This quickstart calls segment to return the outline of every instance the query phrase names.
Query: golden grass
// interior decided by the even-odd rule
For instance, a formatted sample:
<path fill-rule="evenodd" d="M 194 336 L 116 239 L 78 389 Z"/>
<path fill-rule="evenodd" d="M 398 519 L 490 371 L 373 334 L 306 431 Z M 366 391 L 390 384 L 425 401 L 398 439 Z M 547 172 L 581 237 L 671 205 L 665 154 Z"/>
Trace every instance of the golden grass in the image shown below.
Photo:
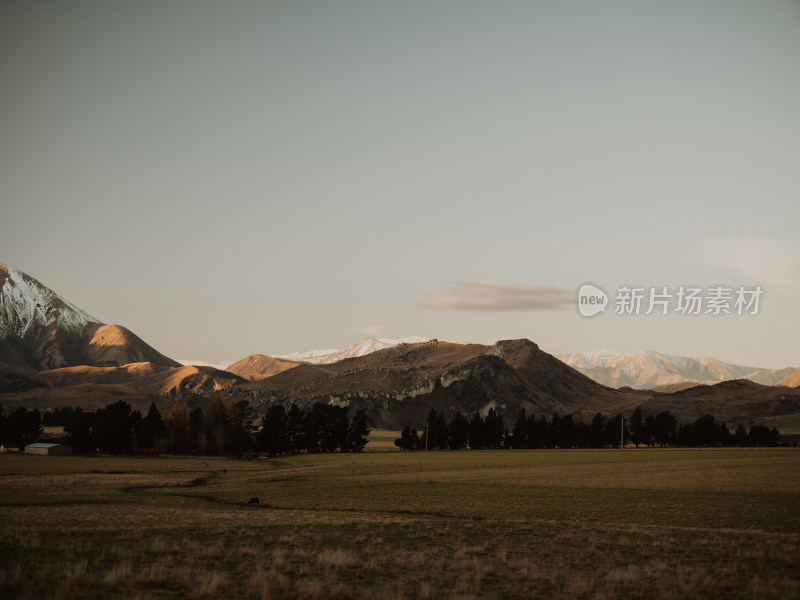
<path fill-rule="evenodd" d="M 195 598 L 242 597 L 262 599 L 317 598 L 657 598 L 800 598 L 800 520 L 796 508 L 800 493 L 800 452 L 780 450 L 654 451 L 460 452 L 306 456 L 267 461 L 1 456 L 0 461 L 0 598 Z M 252 495 L 261 498 L 261 506 L 246 505 Z"/>

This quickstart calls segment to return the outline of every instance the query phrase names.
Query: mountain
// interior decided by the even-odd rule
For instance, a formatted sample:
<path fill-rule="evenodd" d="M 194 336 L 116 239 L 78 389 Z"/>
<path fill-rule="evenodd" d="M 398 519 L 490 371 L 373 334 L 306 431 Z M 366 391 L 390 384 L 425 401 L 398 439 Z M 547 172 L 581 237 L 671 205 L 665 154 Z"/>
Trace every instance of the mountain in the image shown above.
<path fill-rule="evenodd" d="M 611 387 L 631 387 L 649 389 L 692 383 L 699 384 L 712 384 L 735 379 L 747 379 L 766 385 L 772 385 L 798 369 L 789 368 L 776 370 L 730 364 L 714 358 L 694 358 L 675 356 L 652 351 L 644 351 L 635 355 L 628 355 L 605 351 L 600 352 L 557 355 L 557 358 L 598 382 Z"/>
<path fill-rule="evenodd" d="M 682 422 L 688 422 L 706 414 L 713 414 L 717 420 L 732 425 L 756 422 L 771 426 L 800 426 L 800 390 L 768 385 L 763 385 L 744 379 L 739 379 L 708 385 L 699 385 L 666 394 L 653 394 L 642 403 L 643 414 L 656 414 L 667 409 Z"/>
<path fill-rule="evenodd" d="M 252 354 L 226 367 L 226 371 L 237 375 L 248 380 L 256 380 L 266 378 L 296 367 L 303 363 L 273 357 L 260 354 Z"/>
<path fill-rule="evenodd" d="M 188 399 L 195 395 L 222 391 L 247 381 L 235 375 L 207 367 L 188 366 L 172 367 L 159 365 L 149 362 L 138 362 L 117 367 L 77 366 L 67 367 L 40 372 L 29 378 L 0 377 L 0 402 L 5 407 L 21 406 L 43 409 L 72 405 L 92 410 L 101 408 L 117 400 L 124 400 L 139 410 L 146 411 L 152 401 L 161 408 L 169 408 L 176 399 Z"/>
<path fill-rule="evenodd" d="M 7 407 L 23 406 L 41 408 L 71 405 L 87 408 L 98 408 L 121 398 L 140 409 L 146 409 L 151 401 L 167 406 L 173 399 L 222 390 L 246 381 L 237 375 L 209 367 L 184 366 L 160 353 L 125 327 L 105 324 L 60 296 L 30 276 L 7 265 L 0 264 L 0 403 Z"/>
<path fill-rule="evenodd" d="M 372 426 L 392 429 L 423 421 L 432 407 L 446 412 L 450 417 L 457 412 L 471 414 L 478 411 L 485 413 L 494 406 L 512 423 L 522 407 L 530 414 L 577 414 L 589 418 L 599 410 L 615 410 L 619 407 L 633 408 L 646 398 L 642 392 L 612 390 L 593 381 L 540 349 L 530 340 L 507 340 L 488 346 L 476 344 L 458 344 L 431 340 L 423 343 L 400 344 L 361 356 L 327 364 L 302 364 L 273 376 L 236 387 L 237 391 L 248 394 L 262 408 L 274 403 L 289 405 L 293 403 L 307 407 L 316 402 L 332 403 L 366 409 Z"/>
<path fill-rule="evenodd" d="M 483 413 L 494 407 L 504 416 L 507 427 L 511 428 L 520 410 L 525 409 L 528 415 L 572 415 L 588 423 L 598 411 L 608 415 L 620 413 L 628 415 L 639 405 L 647 415 L 669 410 L 685 423 L 710 412 L 719 420 L 734 424 L 756 421 L 780 425 L 800 425 L 800 393 L 744 380 L 729 381 L 712 385 L 695 384 L 688 388 L 678 384 L 671 393 L 628 388 L 613 389 L 600 384 L 555 357 L 543 352 L 531 340 L 502 340 L 493 345 L 457 344 L 433 340 L 416 344 L 403 344 L 329 364 L 301 364 L 272 376 L 234 387 L 232 391 L 248 395 L 259 411 L 273 404 L 291 405 L 295 403 L 304 408 L 320 402 L 365 409 L 371 426 L 380 429 L 397 429 L 407 425 L 421 426 L 431 408 L 443 411 L 450 419 L 457 412 L 464 414 Z M 718 361 L 706 361 L 705 372 L 723 374 L 728 367 Z"/>
<path fill-rule="evenodd" d="M 115 366 L 144 361 L 164 366 L 179 367 L 179 363 L 161 354 L 127 329 L 118 325 L 106 325 L 57 294 L 30 276 L 7 265 L 0 264 L 0 372 L 30 375 L 40 371 L 80 365 L 103 366 Z"/>
<path fill-rule="evenodd" d="M 317 350 L 281 355 L 274 355 L 273 358 L 312 364 L 331 364 L 348 358 L 359 357 L 380 350 L 393 347 L 402 344 L 413 344 L 428 341 L 427 338 L 413 336 L 397 339 L 367 337 L 346 348 L 339 350 Z"/>
<path fill-rule="evenodd" d="M 800 370 L 796 370 L 795 372 L 789 375 L 776 384 L 782 386 L 795 387 L 800 387 Z"/>

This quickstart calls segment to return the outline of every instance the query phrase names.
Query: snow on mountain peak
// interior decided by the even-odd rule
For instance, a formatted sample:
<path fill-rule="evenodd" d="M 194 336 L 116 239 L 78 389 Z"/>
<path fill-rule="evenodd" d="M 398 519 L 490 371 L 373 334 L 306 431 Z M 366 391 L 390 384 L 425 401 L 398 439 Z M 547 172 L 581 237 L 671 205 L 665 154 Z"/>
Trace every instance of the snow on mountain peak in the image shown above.
<path fill-rule="evenodd" d="M 55 323 L 62 329 L 70 332 L 79 333 L 87 323 L 101 323 L 101 321 L 71 303 L 26 274 L 8 265 L 0 265 L 0 338 L 16 337 L 24 338 L 31 334 L 37 334 Z"/>
<path fill-rule="evenodd" d="M 429 339 L 416 336 L 411 336 L 397 339 L 367 337 L 344 349 L 316 350 L 280 355 L 272 355 L 273 358 L 316 364 L 330 364 L 345 359 L 363 356 L 379 350 L 394 347 L 403 343 L 419 343 L 428 341 Z"/>
<path fill-rule="evenodd" d="M 758 381 L 769 379 L 767 371 L 753 367 L 729 364 L 713 358 L 694 358 L 670 355 L 651 350 L 647 350 L 634 354 L 624 354 L 606 351 L 557 355 L 559 359 L 598 382 L 611 387 L 631 386 L 641 388 L 648 388 L 684 382 L 711 384 L 738 378 L 752 378 Z"/>

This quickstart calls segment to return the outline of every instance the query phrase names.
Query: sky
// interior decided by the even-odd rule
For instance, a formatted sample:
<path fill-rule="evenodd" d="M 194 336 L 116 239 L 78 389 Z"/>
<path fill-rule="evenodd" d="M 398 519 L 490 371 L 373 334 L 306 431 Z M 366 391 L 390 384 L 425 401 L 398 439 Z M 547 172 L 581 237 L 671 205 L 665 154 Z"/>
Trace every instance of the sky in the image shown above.
<path fill-rule="evenodd" d="M 171 358 L 230 363 L 252 353 L 277 354 L 321 348 L 342 348 L 368 335 L 396 338 L 413 335 L 463 342 L 491 343 L 498 339 L 529 338 L 551 353 L 611 350 L 633 354 L 645 349 L 769 368 L 800 367 L 800 233 L 800 3 L 793 1 L 456 1 L 114 2 L 5 0 L 0 12 L 0 260 L 29 274 L 104 322 L 124 325 Z M 758 314 L 683 314 L 675 310 L 616 314 L 620 287 L 677 294 L 679 288 L 753 290 L 760 286 Z M 589 282 L 609 295 L 606 311 L 588 319 L 577 311 L 577 290 Z"/>

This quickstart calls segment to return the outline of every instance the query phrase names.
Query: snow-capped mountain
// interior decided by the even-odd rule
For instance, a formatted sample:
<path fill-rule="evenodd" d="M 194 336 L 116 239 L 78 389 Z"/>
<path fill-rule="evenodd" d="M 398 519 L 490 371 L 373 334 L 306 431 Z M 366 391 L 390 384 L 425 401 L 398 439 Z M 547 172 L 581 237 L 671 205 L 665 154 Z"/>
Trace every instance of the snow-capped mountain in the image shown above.
<path fill-rule="evenodd" d="M 104 324 L 25 273 L 7 265 L 0 264 L 0 372 L 17 373 L 27 375 L 40 371 L 80 365 L 101 366 L 117 366 L 137 362 L 150 362 L 164 366 L 180 366 L 176 362 L 162 355 L 124 327 Z"/>
<path fill-rule="evenodd" d="M 735 379 L 748 379 L 766 385 L 773 385 L 797 369 L 790 368 L 777 370 L 730 364 L 714 358 L 693 358 L 670 355 L 649 350 L 632 355 L 606 351 L 560 355 L 555 355 L 561 360 L 599 383 L 612 387 L 622 387 L 626 386 L 645 389 L 688 382 L 702 384 L 712 384 Z"/>
<path fill-rule="evenodd" d="M 317 350 L 281 355 L 271 355 L 275 358 L 312 364 L 331 364 L 345 359 L 363 356 L 376 351 L 394 347 L 402 343 L 413 344 L 429 341 L 428 338 L 410 336 L 398 339 L 367 337 L 346 348 L 339 350 L 335 349 Z"/>
<path fill-rule="evenodd" d="M 85 312 L 26 274 L 10 266 L 0 264 L 0 341 L 14 337 L 20 338 L 37 337 L 48 328 L 54 325 L 66 332 L 73 334 L 80 334 L 88 323 L 101 323 L 98 319 Z"/>

